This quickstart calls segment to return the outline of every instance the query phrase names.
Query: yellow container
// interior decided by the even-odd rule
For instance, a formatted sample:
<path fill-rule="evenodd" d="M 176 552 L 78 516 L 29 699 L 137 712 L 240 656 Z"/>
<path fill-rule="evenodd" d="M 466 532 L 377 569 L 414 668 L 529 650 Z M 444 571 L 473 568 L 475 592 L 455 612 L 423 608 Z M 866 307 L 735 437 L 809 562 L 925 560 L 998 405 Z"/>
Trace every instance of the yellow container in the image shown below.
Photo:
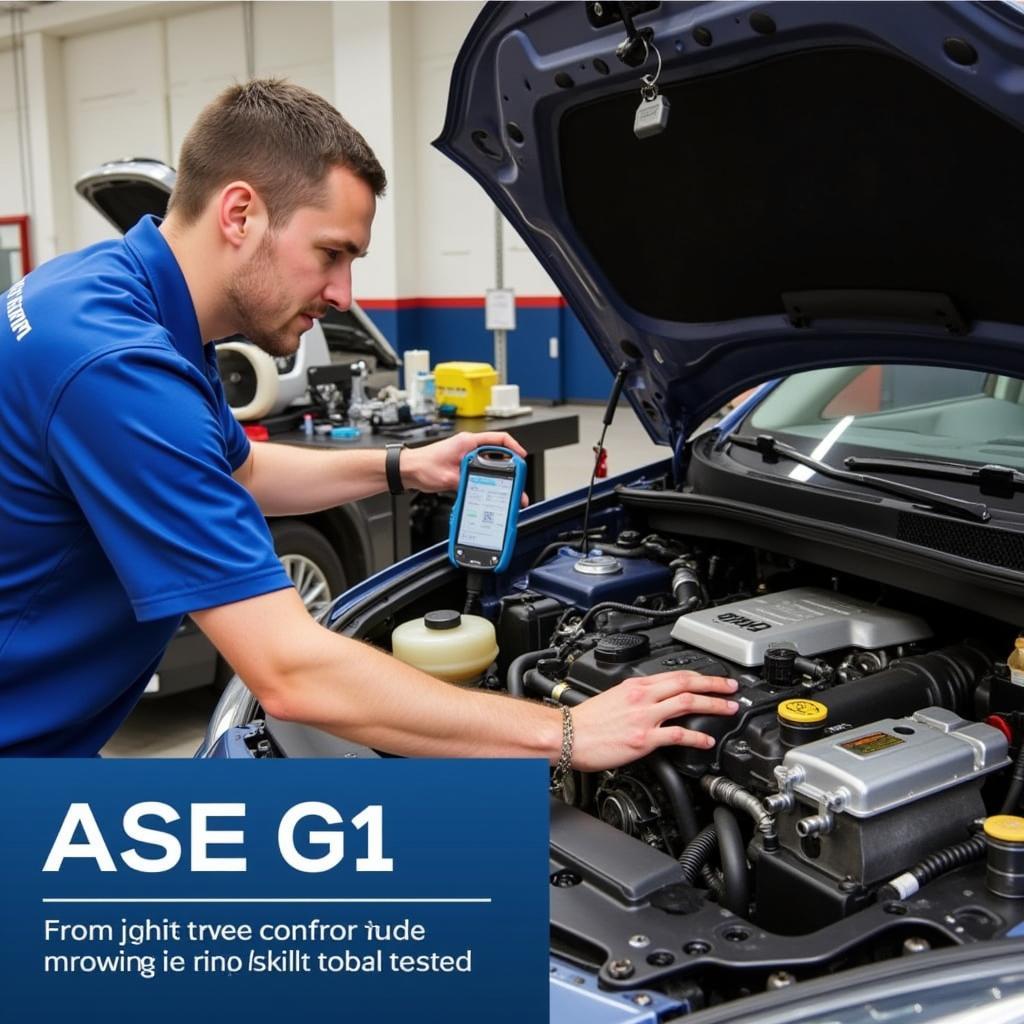
<path fill-rule="evenodd" d="M 437 405 L 449 404 L 455 406 L 459 417 L 481 417 L 490 403 L 491 389 L 498 381 L 497 371 L 489 364 L 473 362 L 447 362 L 437 364 L 434 369 Z"/>

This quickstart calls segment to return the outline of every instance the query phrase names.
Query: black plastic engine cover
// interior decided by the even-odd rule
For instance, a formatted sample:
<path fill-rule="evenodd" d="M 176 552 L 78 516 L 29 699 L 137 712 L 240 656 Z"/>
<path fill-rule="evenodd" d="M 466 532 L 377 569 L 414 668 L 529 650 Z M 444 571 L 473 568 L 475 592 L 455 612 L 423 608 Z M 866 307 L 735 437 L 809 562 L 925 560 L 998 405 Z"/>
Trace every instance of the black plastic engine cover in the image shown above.
<path fill-rule="evenodd" d="M 874 898 L 871 890 L 854 882 L 844 883 L 819 872 L 795 854 L 784 848 L 771 853 L 760 852 L 755 861 L 757 882 L 757 921 L 760 926 L 778 935 L 808 935 L 827 925 L 840 921 L 867 904 Z"/>
<path fill-rule="evenodd" d="M 737 698 L 742 706 L 738 716 L 693 715 L 678 719 L 674 723 L 712 735 L 716 740 L 716 747 L 710 751 L 691 748 L 672 749 L 670 756 L 678 769 L 695 776 L 703 775 L 713 764 L 721 741 L 740 730 L 752 713 L 774 712 L 775 704 L 786 695 L 763 687 L 758 678 L 742 667 L 716 658 L 700 650 L 685 647 L 670 638 L 670 625 L 643 632 L 650 638 L 650 656 L 636 661 L 618 662 L 601 653 L 600 645 L 577 658 L 570 667 L 566 677 L 574 689 L 591 696 L 602 692 L 632 677 L 644 677 L 676 670 L 686 670 L 708 675 L 737 679 L 740 685 Z"/>
<path fill-rule="evenodd" d="M 566 677 L 575 688 L 591 696 L 603 692 L 628 678 L 648 676 L 675 670 L 688 670 L 704 674 L 737 678 L 743 669 L 698 650 L 686 648 L 670 638 L 670 626 L 635 633 L 613 634 L 599 641 L 596 647 L 579 656 L 570 667 Z M 633 643 L 641 653 L 640 659 L 624 660 L 615 655 L 620 651 L 628 650 Z M 644 644 L 641 638 L 649 638 L 649 644 Z M 643 657 L 644 650 L 650 650 L 648 655 Z"/>
<path fill-rule="evenodd" d="M 567 607 L 555 599 L 528 591 L 502 597 L 497 629 L 499 656 L 497 660 L 499 674 L 503 679 L 511 662 L 521 655 L 548 647 L 556 623 Z"/>

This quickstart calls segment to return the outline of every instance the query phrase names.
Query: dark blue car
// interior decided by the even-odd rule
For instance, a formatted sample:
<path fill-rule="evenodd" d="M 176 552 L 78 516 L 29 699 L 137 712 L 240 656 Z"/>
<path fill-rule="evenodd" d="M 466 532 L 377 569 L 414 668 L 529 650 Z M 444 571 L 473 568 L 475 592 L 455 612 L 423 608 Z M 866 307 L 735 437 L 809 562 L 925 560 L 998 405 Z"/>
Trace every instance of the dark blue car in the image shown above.
<path fill-rule="evenodd" d="M 1015 646 L 1024 618 L 1024 11 L 1003 3 L 491 3 L 482 11 L 458 57 L 439 148 L 480 183 L 561 289 L 666 459 L 595 488 L 546 502 L 524 513 L 512 566 L 485 586 L 480 609 L 496 626 L 500 655 L 475 685 L 574 705 L 632 676 L 678 667 L 739 679 L 741 711 L 734 719 L 692 717 L 685 723 L 716 736 L 713 750 L 675 749 L 608 773 L 572 773 L 551 806 L 551 1011 L 553 1021 L 658 1021 L 694 1013 L 710 1021 L 1024 1020 L 1024 647 Z M 326 627 L 388 648 L 396 625 L 465 603 L 465 580 L 438 545 L 356 586 L 322 616 Z M 377 753 L 306 727 L 267 718 L 237 678 L 219 704 L 200 755 L 243 757 L 376 757 Z M 730 399 L 757 386 L 756 393 L 713 427 L 701 426 Z"/>

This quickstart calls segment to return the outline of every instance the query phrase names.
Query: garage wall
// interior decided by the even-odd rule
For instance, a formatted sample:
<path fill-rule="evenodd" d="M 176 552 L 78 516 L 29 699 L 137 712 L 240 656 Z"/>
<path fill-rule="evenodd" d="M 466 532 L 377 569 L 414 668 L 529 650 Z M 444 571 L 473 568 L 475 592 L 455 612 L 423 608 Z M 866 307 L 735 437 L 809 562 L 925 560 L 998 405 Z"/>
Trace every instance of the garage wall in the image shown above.
<path fill-rule="evenodd" d="M 355 294 L 400 350 L 427 346 L 437 361 L 451 359 L 493 360 L 493 338 L 484 328 L 484 291 L 495 284 L 494 210 L 482 190 L 430 146 L 443 124 L 451 68 L 460 44 L 482 5 L 478 2 L 343 2 L 188 3 L 158 0 L 151 3 L 52 4 L 29 10 L 25 16 L 26 46 L 47 89 L 33 88 L 33 122 L 47 175 L 34 171 L 38 259 L 116 235 L 114 230 L 73 193 L 73 181 L 107 159 L 149 155 L 175 164 L 182 138 L 201 107 L 226 84 L 247 78 L 245 11 L 252 13 L 252 72 L 285 76 L 334 101 L 377 148 L 389 172 L 391 187 L 380 207 L 370 258 L 355 272 Z M 504 232 L 504 277 L 518 298 L 518 329 L 509 336 L 510 379 L 530 398 L 602 397 L 610 379 L 554 285 L 507 223 Z M 0 150 L 0 208 L 22 213 L 17 146 L 10 143 Z M 17 138 L 12 89 L 0 88 L 0 125 L 9 140 Z M 0 25 L 0 83 L 14 78 Z"/>
<path fill-rule="evenodd" d="M 165 160 L 169 158 L 166 93 L 166 52 L 163 20 L 151 23 L 94 33 L 65 41 L 64 61 L 68 133 L 70 185 L 84 173 L 111 159 L 139 156 Z M 72 205 L 72 246 L 77 248 L 118 234 L 81 199 Z"/>
<path fill-rule="evenodd" d="M 241 4 L 225 4 L 214 8 L 166 20 L 167 72 L 167 91 L 169 114 L 170 149 L 175 161 L 185 134 L 204 105 L 222 89 L 246 77 L 246 57 Z"/>
<path fill-rule="evenodd" d="M 247 77 L 242 3 L 226 3 L 199 11 L 69 38 L 64 41 L 64 72 L 69 133 L 69 183 L 106 160 L 128 156 L 150 156 L 174 164 L 184 136 L 200 109 L 222 88 Z M 329 4 L 283 2 L 253 4 L 255 74 L 282 75 L 331 99 L 333 95 L 333 60 L 330 37 L 331 11 Z M 73 206 L 73 248 L 117 235 L 115 230 L 81 200 Z"/>
<path fill-rule="evenodd" d="M 408 119 L 414 126 L 415 196 L 413 225 L 405 224 L 400 238 L 416 246 L 415 277 L 410 287 L 389 296 L 377 280 L 356 283 L 357 295 L 388 335 L 396 339 L 400 349 L 429 348 L 434 361 L 457 359 L 493 361 L 493 336 L 484 329 L 484 292 L 496 284 L 494 208 L 481 188 L 430 145 L 443 126 L 451 71 L 457 52 L 482 4 L 421 2 L 411 4 L 413 48 L 411 113 Z M 509 381 L 519 385 L 524 396 L 549 401 L 578 397 L 603 397 L 611 378 L 550 279 L 509 224 L 504 223 L 504 283 L 517 293 L 517 330 L 508 336 Z"/>
<path fill-rule="evenodd" d="M 14 86 L 15 78 L 13 53 L 0 51 L 0 136 L 5 142 L 0 148 L 0 216 L 25 215 L 27 201 L 23 196 L 21 165 L 22 152 L 19 140 L 19 131 Z"/>

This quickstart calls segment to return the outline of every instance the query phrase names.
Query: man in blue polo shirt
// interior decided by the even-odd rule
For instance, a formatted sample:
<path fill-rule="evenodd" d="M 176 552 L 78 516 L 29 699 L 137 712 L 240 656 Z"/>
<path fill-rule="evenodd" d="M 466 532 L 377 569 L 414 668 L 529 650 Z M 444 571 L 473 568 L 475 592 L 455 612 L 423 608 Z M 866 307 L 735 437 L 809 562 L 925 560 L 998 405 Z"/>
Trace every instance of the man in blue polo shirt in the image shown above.
<path fill-rule="evenodd" d="M 0 495 L 0 754 L 95 755 L 135 704 L 184 614 L 189 614 L 246 681 L 267 712 L 400 754 L 541 756 L 592 769 L 623 763 L 667 743 L 710 746 L 710 738 L 661 723 L 688 710 L 732 714 L 733 704 L 707 694 L 731 690 L 729 681 L 672 672 L 615 689 L 577 709 L 575 729 L 551 708 L 457 689 L 312 622 L 275 555 L 263 516 L 303 514 L 405 485 L 427 491 L 454 490 L 461 456 L 479 444 L 519 445 L 504 433 L 463 434 L 387 461 L 383 452 L 319 452 L 278 445 L 251 446 L 225 404 L 212 340 L 241 332 L 272 355 L 289 355 L 317 316 L 350 305 L 352 260 L 366 254 L 377 198 L 385 188 L 385 173 L 362 137 L 323 99 L 285 82 L 257 81 L 227 90 L 203 111 L 184 143 L 166 220 L 143 219 L 125 237 L 47 262 L 0 297 Z"/>

